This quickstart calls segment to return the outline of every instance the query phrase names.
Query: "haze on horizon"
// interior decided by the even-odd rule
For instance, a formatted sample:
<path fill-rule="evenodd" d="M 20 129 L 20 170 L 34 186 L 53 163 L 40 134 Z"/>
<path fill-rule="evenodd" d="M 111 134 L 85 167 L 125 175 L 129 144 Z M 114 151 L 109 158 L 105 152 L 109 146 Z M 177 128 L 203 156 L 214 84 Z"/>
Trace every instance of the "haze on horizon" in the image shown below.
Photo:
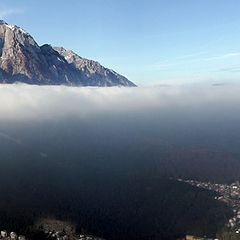
<path fill-rule="evenodd" d="M 81 56 L 96 60 L 108 67 L 113 69 L 127 77 L 138 85 L 176 84 L 201 82 L 220 83 L 238 82 L 240 75 L 239 67 L 240 57 L 239 37 L 240 19 L 239 14 L 240 4 L 238 0 L 223 1 L 225 0 L 200 1 L 182 0 L 160 1 L 156 0 L 146 1 L 131 1 L 103 0 L 81 1 L 73 0 L 67 3 L 56 1 L 36 1 L 24 0 L 20 2 L 15 0 L 4 1 L 0 2 L 0 17 L 10 23 L 23 27 L 35 37 L 39 44 L 50 43 L 55 46 L 64 46 L 75 51 Z"/>

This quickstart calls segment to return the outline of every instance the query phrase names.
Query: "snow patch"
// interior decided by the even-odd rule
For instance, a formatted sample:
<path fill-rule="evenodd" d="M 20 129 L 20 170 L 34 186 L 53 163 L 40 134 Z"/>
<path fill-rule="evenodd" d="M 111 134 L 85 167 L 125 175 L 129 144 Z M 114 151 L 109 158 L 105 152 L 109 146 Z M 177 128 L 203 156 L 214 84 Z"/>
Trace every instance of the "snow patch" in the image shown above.
<path fill-rule="evenodd" d="M 18 30 L 24 34 L 29 35 L 25 30 L 15 25 L 12 25 L 4 24 L 5 26 L 13 31 Z"/>

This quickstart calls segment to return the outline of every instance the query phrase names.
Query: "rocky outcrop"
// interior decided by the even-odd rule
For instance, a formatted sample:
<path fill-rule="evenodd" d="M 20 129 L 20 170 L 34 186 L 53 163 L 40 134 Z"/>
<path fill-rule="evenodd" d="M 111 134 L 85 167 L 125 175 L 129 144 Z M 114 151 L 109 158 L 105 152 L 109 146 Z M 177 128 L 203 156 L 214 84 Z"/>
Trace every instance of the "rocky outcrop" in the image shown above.
<path fill-rule="evenodd" d="M 85 81 L 88 82 L 88 85 L 93 86 L 102 86 L 103 83 L 106 86 L 118 85 L 127 86 L 133 86 L 135 85 L 126 78 L 120 75 L 114 71 L 106 68 L 100 65 L 98 62 L 91 60 L 86 59 L 79 56 L 71 50 L 67 50 L 62 47 L 55 47 L 54 50 L 56 50 L 60 55 L 64 57 L 64 59 L 81 73 L 82 76 L 85 76 Z"/>
<path fill-rule="evenodd" d="M 71 51 L 67 51 L 63 48 L 54 48 L 48 45 L 39 46 L 30 34 L 19 27 L 8 25 L 5 21 L 0 21 L 0 83 L 10 83 L 21 82 L 30 84 L 45 85 L 57 85 L 86 86 L 136 86 L 126 78 L 102 66 L 98 63 L 94 61 L 82 58 Z"/>

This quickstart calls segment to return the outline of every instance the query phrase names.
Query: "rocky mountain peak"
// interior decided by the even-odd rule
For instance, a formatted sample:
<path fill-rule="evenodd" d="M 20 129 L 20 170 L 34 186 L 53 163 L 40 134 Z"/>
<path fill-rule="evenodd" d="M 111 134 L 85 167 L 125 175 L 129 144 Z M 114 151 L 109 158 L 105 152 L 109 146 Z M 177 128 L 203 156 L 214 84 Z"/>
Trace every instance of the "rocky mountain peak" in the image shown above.
<path fill-rule="evenodd" d="M 4 20 L 0 20 L 0 26 L 5 27 L 5 29 L 7 28 L 13 31 L 18 31 L 23 34 L 25 34 L 29 36 L 30 36 L 25 30 L 16 25 L 10 25 L 6 22 Z"/>
<path fill-rule="evenodd" d="M 0 20 L 0 25 L 8 25 L 4 20 Z"/>
<path fill-rule="evenodd" d="M 132 82 L 117 73 L 102 66 L 97 62 L 83 58 L 71 51 L 63 48 L 54 48 L 50 45 L 46 44 L 40 47 L 31 35 L 21 28 L 15 25 L 10 25 L 0 19 L 0 83 L 8 83 L 23 82 L 23 83 L 43 85 L 45 84 L 58 85 L 91 86 L 135 86 Z"/>
<path fill-rule="evenodd" d="M 95 61 L 80 57 L 79 55 L 70 50 L 66 50 L 65 48 L 61 47 L 54 47 L 54 51 L 55 50 L 66 59 L 67 62 L 77 69 L 83 74 L 84 73 L 87 77 L 92 86 L 97 85 L 95 86 L 100 86 L 103 81 L 106 87 L 107 86 L 111 86 L 111 85 L 115 86 L 119 85 L 120 86 L 136 86 L 126 78 L 112 70 L 104 67 L 99 63 Z"/>

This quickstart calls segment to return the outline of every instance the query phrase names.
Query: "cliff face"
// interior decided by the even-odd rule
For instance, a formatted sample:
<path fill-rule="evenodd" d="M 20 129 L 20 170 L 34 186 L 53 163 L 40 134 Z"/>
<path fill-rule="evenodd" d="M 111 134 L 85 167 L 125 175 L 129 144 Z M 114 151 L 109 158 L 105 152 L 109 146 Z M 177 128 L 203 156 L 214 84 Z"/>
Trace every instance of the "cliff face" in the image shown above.
<path fill-rule="evenodd" d="M 66 61 L 70 64 L 80 72 L 82 76 L 85 76 L 85 78 L 88 83 L 88 85 L 95 86 L 103 86 L 101 85 L 108 86 L 116 85 L 127 86 L 136 86 L 126 78 L 120 75 L 114 71 L 106 68 L 100 65 L 98 62 L 91 60 L 86 59 L 79 56 L 72 51 L 64 49 L 64 48 L 55 47 L 54 49 L 62 56 L 66 59 Z"/>
<path fill-rule="evenodd" d="M 43 84 L 55 85 L 91 86 L 135 86 L 134 84 L 124 77 L 111 70 L 105 68 L 96 62 L 82 58 L 71 51 L 67 51 L 63 48 L 54 48 L 48 45 L 39 46 L 33 38 L 33 37 L 19 27 L 8 25 L 5 21 L 0 21 L 0 83 L 8 83 L 21 82 L 30 84 L 45 85 Z"/>

